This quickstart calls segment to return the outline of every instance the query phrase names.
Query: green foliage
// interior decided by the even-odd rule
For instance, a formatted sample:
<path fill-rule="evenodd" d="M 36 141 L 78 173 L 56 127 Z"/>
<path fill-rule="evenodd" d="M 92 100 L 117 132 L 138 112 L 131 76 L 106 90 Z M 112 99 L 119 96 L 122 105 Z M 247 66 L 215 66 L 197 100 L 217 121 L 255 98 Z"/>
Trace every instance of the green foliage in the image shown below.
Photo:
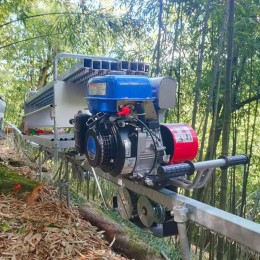
<path fill-rule="evenodd" d="M 1 228 L 3 232 L 8 232 L 11 228 L 9 224 L 7 223 L 9 222 L 3 221 L 1 224 Z"/>
<path fill-rule="evenodd" d="M 6 220 L 2 218 L 0 221 L 0 228 L 1 232 L 3 232 L 9 234 L 15 232 L 19 234 L 20 234 L 24 233 L 26 229 L 24 225 L 22 224 L 20 220 L 16 219 L 10 219 Z"/>
<path fill-rule="evenodd" d="M 16 184 L 22 185 L 21 186 L 21 190 L 18 192 L 31 192 L 33 189 L 38 183 L 37 181 L 27 179 L 20 175 L 16 172 L 9 169 L 4 165 L 2 164 L 0 164 L 0 193 L 6 193 L 6 194 L 10 193 Z"/>

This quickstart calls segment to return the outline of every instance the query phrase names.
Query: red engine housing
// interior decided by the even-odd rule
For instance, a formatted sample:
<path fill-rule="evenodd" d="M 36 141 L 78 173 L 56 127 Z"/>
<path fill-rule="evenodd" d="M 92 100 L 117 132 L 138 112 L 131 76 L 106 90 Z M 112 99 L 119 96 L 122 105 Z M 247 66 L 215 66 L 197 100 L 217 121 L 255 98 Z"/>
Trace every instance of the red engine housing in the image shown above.
<path fill-rule="evenodd" d="M 187 124 L 179 123 L 174 124 L 161 124 L 160 127 L 162 138 L 163 144 L 166 148 L 166 154 L 170 156 L 170 161 L 167 163 L 170 164 L 181 163 L 187 160 L 192 160 L 196 157 L 198 150 L 198 139 L 196 133 L 192 127 Z"/>

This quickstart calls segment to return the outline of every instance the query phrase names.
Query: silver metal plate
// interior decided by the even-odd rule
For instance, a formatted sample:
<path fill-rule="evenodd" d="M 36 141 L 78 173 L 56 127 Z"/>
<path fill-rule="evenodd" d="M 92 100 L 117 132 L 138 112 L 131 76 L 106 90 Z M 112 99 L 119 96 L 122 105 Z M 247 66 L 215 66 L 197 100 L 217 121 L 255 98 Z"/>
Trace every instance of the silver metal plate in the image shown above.
<path fill-rule="evenodd" d="M 154 220 L 154 209 L 150 200 L 145 196 L 140 196 L 137 203 L 137 209 L 139 217 L 141 221 L 146 227 L 150 227 L 153 224 Z"/>
<path fill-rule="evenodd" d="M 128 220 L 132 217 L 133 213 L 133 206 L 131 198 L 129 191 L 125 188 L 123 187 L 119 187 L 118 191 L 117 196 L 118 209 L 120 214 L 124 219 L 128 219 Z"/>

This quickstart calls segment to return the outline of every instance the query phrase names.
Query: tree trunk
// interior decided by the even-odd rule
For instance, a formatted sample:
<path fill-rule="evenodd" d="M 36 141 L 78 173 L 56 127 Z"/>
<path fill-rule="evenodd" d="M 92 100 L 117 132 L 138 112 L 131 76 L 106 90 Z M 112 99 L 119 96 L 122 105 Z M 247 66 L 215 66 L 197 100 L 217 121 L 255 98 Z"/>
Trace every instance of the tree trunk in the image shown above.
<path fill-rule="evenodd" d="M 182 2 L 180 2 L 176 4 L 178 5 L 177 9 L 177 16 L 174 29 L 174 36 L 172 54 L 170 68 L 169 72 L 169 76 L 173 77 L 173 70 L 174 66 L 175 54 L 177 47 L 177 42 L 179 34 L 179 31 L 181 31 L 181 29 L 178 29 L 180 21 L 182 27 L 182 14 L 180 17 L 181 11 Z M 180 72 L 179 70 L 179 77 L 177 77 L 178 86 L 177 101 L 177 122 L 179 122 L 180 112 Z M 164 123 L 167 123 L 168 118 L 169 114 L 169 109 L 167 109 L 164 119 Z M 178 52 L 181 53 L 181 52 L 182 51 Z M 179 65 L 180 67 L 180 64 Z"/>
<path fill-rule="evenodd" d="M 160 66 L 161 48 L 161 36 L 163 24 L 162 22 L 163 4 L 163 0 L 158 0 L 159 6 L 158 23 L 158 35 L 156 49 L 156 62 L 155 75 L 158 76 L 159 76 L 160 72 Z"/>
<path fill-rule="evenodd" d="M 51 54 L 49 53 L 48 53 L 46 62 L 45 63 L 43 67 L 41 68 L 40 69 L 39 77 L 37 87 L 39 89 L 45 86 L 47 81 L 48 71 L 52 65 L 52 62 L 53 58 Z"/>
<path fill-rule="evenodd" d="M 247 182 L 249 170 L 249 164 L 244 166 L 243 186 L 242 191 L 241 205 L 240 212 L 240 216 L 243 216 L 245 213 L 244 208 L 246 204 L 246 196 Z M 248 146 L 249 140 L 249 134 L 251 114 L 251 104 L 249 104 L 247 118 L 248 116 L 246 132 L 245 137 L 245 152 L 247 155 L 249 151 L 248 150 L 249 144 Z M 252 146 L 252 145 L 254 137 L 255 126 L 257 113 L 258 107 L 258 101 L 257 101 L 255 109 L 254 118 L 254 122 L 252 134 L 251 143 L 251 148 Z M 250 69 L 250 87 L 252 87 L 253 70 L 253 61 L 251 56 Z M 249 93 L 249 98 L 251 98 L 251 93 Z M 251 155 L 252 149 L 250 149 L 250 157 Z"/>
<path fill-rule="evenodd" d="M 197 73 L 196 71 L 197 78 L 195 86 L 195 94 L 193 107 L 192 120 L 192 126 L 194 130 L 196 126 L 196 117 L 198 108 L 198 104 L 200 97 L 200 90 L 202 71 L 203 58 L 205 45 L 205 40 L 207 32 L 209 15 L 210 9 L 211 0 L 208 0 L 206 6 L 206 11 L 203 23 L 202 33 L 202 37 L 198 55 L 198 60 Z"/>
<path fill-rule="evenodd" d="M 196 120 L 198 104 L 200 96 L 200 88 L 202 71 L 202 67 L 203 59 L 205 44 L 205 40 L 207 32 L 209 15 L 211 0 L 208 0 L 206 6 L 206 11 L 203 23 L 201 43 L 199 49 L 198 58 L 197 73 L 196 71 L 197 78 L 195 86 L 195 94 L 193 106 L 192 119 L 192 127 L 195 131 L 196 125 Z M 185 196 L 190 196 L 190 194 L 189 190 L 185 190 Z M 186 178 L 189 180 L 190 179 L 190 175 Z"/>
<path fill-rule="evenodd" d="M 88 221 L 94 226 L 98 227 L 101 231 L 105 231 L 104 235 L 107 241 L 110 243 L 114 242 L 112 247 L 114 251 L 121 253 L 125 255 L 130 259 L 154 260 L 165 259 L 159 255 L 156 251 L 143 242 L 139 240 L 132 234 L 124 229 L 123 226 L 102 217 L 99 212 L 96 212 L 92 207 L 88 208 L 84 207 L 79 210 L 81 215 L 83 219 Z"/>
<path fill-rule="evenodd" d="M 214 68 L 213 73 L 212 84 L 210 85 L 209 94 L 206 110 L 203 130 L 201 142 L 201 146 L 199 156 L 199 160 L 203 160 L 203 154 L 205 139 L 210 111 L 210 109 L 212 106 L 212 101 L 214 97 L 214 90 L 215 92 L 215 97 L 216 97 L 214 101 L 215 107 L 213 110 L 212 125 L 210 133 L 211 138 L 209 138 L 208 153 L 207 151 L 208 156 L 206 156 L 206 159 L 213 159 L 215 152 L 210 149 L 214 146 L 213 143 L 215 139 L 215 129 L 213 132 L 213 128 L 214 130 L 216 125 L 217 114 L 214 112 L 217 111 L 218 104 L 219 86 L 219 75 L 221 74 L 219 69 L 220 65 L 220 58 L 223 52 L 223 47 L 224 37 L 226 34 L 227 25 L 228 17 L 228 12 L 225 12 L 224 21 L 219 40 L 218 49 L 218 51 L 214 59 Z"/>
<path fill-rule="evenodd" d="M 234 35 L 233 31 L 234 23 L 234 0 L 228 0 L 229 10 L 228 28 L 227 51 L 226 74 L 226 83 L 224 97 L 224 108 L 223 106 L 224 114 L 223 126 L 222 139 L 222 154 L 228 156 L 229 150 L 229 135 L 230 131 L 231 113 L 232 112 L 231 107 L 231 93 L 232 77 L 233 45 Z M 227 202 L 227 186 L 228 182 L 227 173 L 227 169 L 222 169 L 221 179 L 220 202 L 220 209 L 226 210 Z M 220 238 L 218 242 L 217 259 L 224 259 L 224 239 Z"/>
<path fill-rule="evenodd" d="M 250 163 L 244 166 L 243 187 L 242 190 L 241 206 L 240 211 L 240 216 L 245 216 L 246 212 L 245 211 L 246 201 L 247 189 L 248 177 L 249 173 Z M 256 121 L 258 117 L 258 106 L 259 102 L 258 99 L 255 106 L 254 115 L 254 120 L 253 125 L 251 129 L 252 133 L 251 137 L 249 151 L 247 147 L 246 152 L 251 158 L 253 151 L 253 146 L 255 133 L 256 127 Z M 246 145 L 248 148 L 248 146 L 249 134 L 246 140 Z M 248 121 L 248 129 L 250 128 L 249 123 Z M 250 119 L 250 114 L 248 116 Z"/>
<path fill-rule="evenodd" d="M 257 213 L 257 209 L 259 204 L 260 198 L 260 187 L 257 192 L 255 202 L 254 201 L 254 206 L 252 212 L 252 213 L 249 219 L 252 221 L 254 221 L 254 219 Z"/>

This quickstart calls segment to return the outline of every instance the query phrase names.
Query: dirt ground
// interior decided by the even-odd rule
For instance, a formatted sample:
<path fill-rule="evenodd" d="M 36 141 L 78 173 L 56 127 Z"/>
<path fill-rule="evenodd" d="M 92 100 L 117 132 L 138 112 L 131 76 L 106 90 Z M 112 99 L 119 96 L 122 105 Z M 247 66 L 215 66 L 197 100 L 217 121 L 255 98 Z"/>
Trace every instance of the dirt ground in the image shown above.
<path fill-rule="evenodd" d="M 30 260 L 35 259 L 39 260 L 54 259 L 101 259 L 127 259 L 113 252 L 110 245 L 103 237 L 103 232 L 92 226 L 87 222 L 81 219 L 80 215 L 77 209 L 69 208 L 66 205 L 55 198 L 55 189 L 44 184 L 37 184 L 31 193 L 21 198 L 17 195 L 20 191 L 20 183 L 15 182 L 10 194 L 3 195 L 0 189 L 0 260 Z M 2 172 L 0 174 L 5 174 L 2 169 L 13 171 L 26 178 L 35 178 L 36 175 L 35 166 L 13 147 L 11 143 L 5 139 L 0 139 L 0 160 Z"/>

